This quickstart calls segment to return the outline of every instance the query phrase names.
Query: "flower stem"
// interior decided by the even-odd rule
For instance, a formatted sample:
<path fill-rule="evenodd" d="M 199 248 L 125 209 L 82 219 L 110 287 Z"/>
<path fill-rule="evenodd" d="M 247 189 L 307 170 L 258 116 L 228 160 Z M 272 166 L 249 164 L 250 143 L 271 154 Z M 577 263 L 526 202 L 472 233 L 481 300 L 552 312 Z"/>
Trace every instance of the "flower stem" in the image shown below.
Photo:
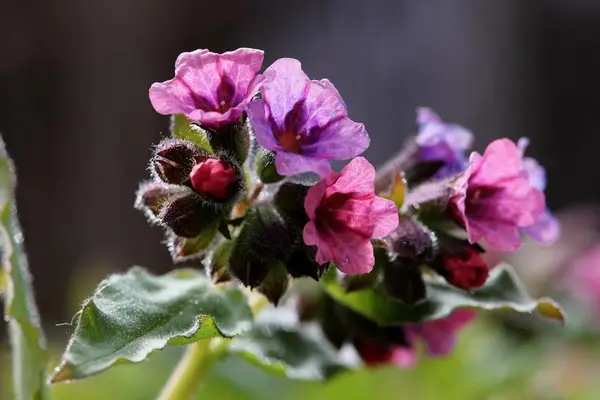
<path fill-rule="evenodd" d="M 158 400 L 187 400 L 191 398 L 199 384 L 206 376 L 215 362 L 219 360 L 224 353 L 227 347 L 228 340 L 220 339 L 204 339 L 189 345 L 186 352 L 169 379 L 166 385 L 158 397 Z"/>
<path fill-rule="evenodd" d="M 184 355 L 176 367 L 162 391 L 156 400 L 189 400 L 194 394 L 198 386 L 206 377 L 215 363 L 219 361 L 226 352 L 230 341 L 229 339 L 215 338 L 210 339 L 204 339 L 189 345 Z M 259 293 L 248 291 L 247 295 L 248 299 L 249 305 L 255 315 L 266 306 L 269 304 L 268 299 Z"/>

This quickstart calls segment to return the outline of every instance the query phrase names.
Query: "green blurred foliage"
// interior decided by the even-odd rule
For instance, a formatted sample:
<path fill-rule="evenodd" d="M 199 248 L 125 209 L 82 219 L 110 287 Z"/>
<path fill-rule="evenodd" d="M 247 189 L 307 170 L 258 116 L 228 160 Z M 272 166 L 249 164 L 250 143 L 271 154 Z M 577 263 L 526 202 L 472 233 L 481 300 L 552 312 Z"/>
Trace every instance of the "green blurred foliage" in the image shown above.
<path fill-rule="evenodd" d="M 208 379 L 198 390 L 197 399 L 242 400 L 310 399 L 321 400 L 338 398 L 380 400 L 416 399 L 423 400 L 521 400 L 596 400 L 600 391 L 600 349 L 595 346 L 576 344 L 553 338 L 516 342 L 500 330 L 496 324 L 482 319 L 464 331 L 454 352 L 449 357 L 437 358 L 423 357 L 414 369 L 402 369 L 392 366 L 341 373 L 328 382 L 300 382 L 272 376 L 240 359 L 231 357 L 218 364 Z M 135 365 L 122 365 L 86 380 L 53 386 L 53 398 L 58 400 L 153 399 L 167 379 L 179 358 L 183 349 L 178 346 L 153 354 L 149 361 Z M 7 357 L 3 356 L 0 371 L 7 371 Z M 3 383 L 3 399 L 10 399 Z M 54 347 L 56 355 L 61 348 Z M 3 375 L 4 383 L 8 378 Z"/>

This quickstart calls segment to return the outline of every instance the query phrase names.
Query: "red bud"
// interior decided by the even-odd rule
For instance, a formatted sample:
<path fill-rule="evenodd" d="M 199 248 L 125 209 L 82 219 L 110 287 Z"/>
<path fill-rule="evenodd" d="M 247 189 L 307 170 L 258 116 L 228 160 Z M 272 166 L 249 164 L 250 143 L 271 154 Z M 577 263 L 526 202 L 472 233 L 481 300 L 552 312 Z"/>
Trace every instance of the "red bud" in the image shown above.
<path fill-rule="evenodd" d="M 449 283 L 464 290 L 468 290 L 480 287 L 486 282 L 489 273 L 487 265 L 479 253 L 474 249 L 470 247 L 466 247 L 462 252 L 443 256 L 442 263 L 445 270 L 444 276 Z"/>
<path fill-rule="evenodd" d="M 196 164 L 192 169 L 190 176 L 192 186 L 195 191 L 201 194 L 220 200 L 224 200 L 232 195 L 234 183 L 237 181 L 237 174 L 233 167 L 225 161 L 213 158 L 198 158 Z"/>

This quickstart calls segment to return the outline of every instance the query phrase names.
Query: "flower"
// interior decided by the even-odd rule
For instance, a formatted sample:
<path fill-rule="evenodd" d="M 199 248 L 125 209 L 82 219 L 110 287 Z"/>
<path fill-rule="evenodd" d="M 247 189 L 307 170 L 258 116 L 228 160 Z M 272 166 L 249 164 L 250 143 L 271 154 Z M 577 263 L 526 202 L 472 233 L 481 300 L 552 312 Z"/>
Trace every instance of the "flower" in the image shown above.
<path fill-rule="evenodd" d="M 545 244 L 551 244 L 555 242 L 560 235 L 560 226 L 557 220 L 548 208 L 546 209 L 535 222 L 531 225 L 522 229 L 527 235 L 537 242 Z M 531 185 L 543 192 L 547 185 L 545 169 L 534 158 L 524 157 L 523 162 L 527 176 Z M 517 145 L 523 155 L 529 143 L 528 138 L 520 138 Z"/>
<path fill-rule="evenodd" d="M 152 104 L 157 112 L 164 115 L 175 114 L 183 114 L 191 120 L 197 122 L 206 127 L 217 128 L 237 121 L 243 113 L 246 106 L 259 90 L 264 78 L 257 74 L 262 65 L 264 54 L 261 50 L 241 48 L 234 51 L 219 54 L 203 49 L 183 53 L 178 56 L 175 65 L 175 78 L 164 82 L 152 84 L 148 94 Z"/>
<path fill-rule="evenodd" d="M 403 345 L 386 341 L 361 338 L 355 342 L 356 349 L 365 364 L 369 366 L 374 366 L 384 364 L 394 364 L 401 367 L 413 367 L 417 360 L 415 348 L 416 342 L 420 340 L 424 341 L 428 356 L 443 356 L 450 353 L 455 344 L 457 332 L 471 322 L 476 316 L 476 311 L 464 309 L 455 311 L 447 317 L 415 324 L 407 324 L 402 327 L 403 336 L 399 342 L 405 342 Z"/>
<path fill-rule="evenodd" d="M 475 152 L 471 154 L 469 168 L 454 181 L 452 188 L 453 193 L 450 202 L 450 207 L 457 219 L 465 226 L 470 244 L 484 239 L 491 251 L 513 251 L 519 248 L 521 244 L 520 228 L 531 226 L 542 214 L 545 208 L 545 200 L 543 192 L 531 184 L 525 171 L 521 152 L 513 142 L 506 138 L 493 141 L 488 145 L 483 156 Z"/>
<path fill-rule="evenodd" d="M 190 173 L 191 184 L 194 190 L 200 194 L 209 196 L 216 199 L 226 199 L 230 197 L 234 185 L 237 181 L 237 174 L 233 167 L 223 160 L 212 158 L 199 157 L 196 164 L 192 169 Z"/>
<path fill-rule="evenodd" d="M 588 313 L 595 316 L 597 322 L 600 321 L 600 244 L 596 244 L 586 251 L 571 264 L 568 268 L 564 285 L 569 291 L 579 302 Z"/>
<path fill-rule="evenodd" d="M 447 317 L 428 321 L 417 324 L 410 324 L 405 326 L 406 331 L 406 335 L 408 342 L 413 344 L 418 340 L 423 340 L 425 344 L 428 356 L 442 356 L 448 354 L 455 345 L 457 332 L 468 324 L 473 321 L 476 316 L 476 310 L 462 309 L 455 311 Z"/>
<path fill-rule="evenodd" d="M 375 237 L 385 237 L 397 227 L 399 222 L 398 209 L 392 201 L 374 195 L 375 168 L 364 158 L 358 156 L 342 169 L 341 173 L 330 172 L 325 178 L 309 189 L 304 202 L 304 208 L 310 220 L 304 227 L 303 236 L 305 244 L 317 246 L 316 261 L 320 264 L 333 260 L 341 271 L 349 274 L 366 273 L 372 270 L 374 263 L 373 247 L 370 238 Z"/>
<path fill-rule="evenodd" d="M 366 366 L 375 366 L 389 364 L 394 364 L 401 367 L 410 367 L 414 366 L 417 360 L 415 352 L 412 348 L 386 343 L 382 343 L 376 340 L 371 340 L 362 338 L 355 342 L 356 349 Z"/>
<path fill-rule="evenodd" d="M 355 123 L 347 117 L 347 109 L 337 90 L 329 80 L 311 81 L 303 71 L 298 60 L 285 58 L 275 61 L 264 73 L 266 80 L 261 91 L 262 99 L 256 100 L 249 104 L 247 111 L 259 144 L 263 147 L 276 152 L 275 163 L 277 171 L 280 175 L 292 175 L 312 171 L 324 177 L 330 170 L 330 160 L 343 160 L 352 158 L 360 154 L 369 146 L 370 140 L 363 124 Z"/>
<path fill-rule="evenodd" d="M 486 282 L 489 272 L 486 263 L 477 251 L 471 247 L 466 247 L 461 253 L 444 254 L 441 258 L 442 270 L 442 274 L 449 283 L 464 290 L 468 290 L 480 287 Z"/>
<path fill-rule="evenodd" d="M 417 108 L 417 122 L 419 126 L 419 130 L 416 137 L 416 142 L 419 147 L 419 156 L 422 161 L 444 161 L 444 166 L 436 173 L 436 177 L 441 178 L 447 177 L 464 171 L 468 164 L 465 153 L 471 146 L 473 141 L 473 134 L 462 126 L 452 124 L 444 123 L 436 113 L 428 108 Z"/>

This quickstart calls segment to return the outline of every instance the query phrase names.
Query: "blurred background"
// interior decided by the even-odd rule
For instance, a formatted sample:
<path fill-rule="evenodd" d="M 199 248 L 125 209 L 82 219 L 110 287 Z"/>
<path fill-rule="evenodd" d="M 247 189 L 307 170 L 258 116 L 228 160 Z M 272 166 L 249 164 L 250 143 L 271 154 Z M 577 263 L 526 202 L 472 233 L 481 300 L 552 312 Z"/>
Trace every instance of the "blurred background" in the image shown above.
<path fill-rule="evenodd" d="M 532 141 L 528 154 L 539 159 L 549 173 L 548 204 L 564 218 L 567 239 L 553 249 L 527 249 L 513 261 L 530 264 L 520 270 L 533 287 L 543 291 L 538 277 L 545 277 L 593 244 L 597 237 L 595 202 L 600 202 L 600 170 L 596 166 L 600 133 L 600 2 L 587 0 L 421 1 L 288 0 L 284 1 L 120 0 L 0 0 L 0 130 L 16 163 L 19 181 L 18 204 L 40 309 L 49 336 L 58 352 L 64 345 L 71 328 L 59 325 L 70 320 L 78 305 L 105 274 L 139 264 L 161 273 L 172 268 L 160 229 L 149 228 L 143 216 L 131 207 L 139 180 L 145 179 L 149 148 L 168 130 L 168 119 L 154 112 L 147 97 L 150 84 L 172 78 L 175 58 L 181 52 L 205 47 L 218 52 L 243 47 L 261 48 L 266 51 L 265 67 L 279 57 L 300 58 L 308 75 L 316 79 L 327 77 L 335 83 L 349 108 L 352 119 L 365 123 L 373 141 L 366 155 L 375 165 L 383 163 L 415 129 L 415 107 L 430 106 L 449 122 L 456 122 L 474 131 L 479 151 L 493 138 L 528 136 Z M 469 393 L 455 381 L 487 379 L 477 375 L 483 355 L 509 369 L 526 368 L 515 359 L 489 355 L 490 343 L 504 335 L 482 323 L 466 333 L 455 355 L 445 360 L 426 361 L 413 371 L 386 370 L 360 373 L 353 379 L 334 383 L 341 387 L 360 384 L 372 398 L 398 398 L 410 386 L 420 398 L 526 399 L 600 398 L 587 382 L 568 383 L 576 389 L 559 394 L 538 389 L 546 376 L 539 365 L 579 365 L 596 380 L 600 372 L 575 356 L 594 354 L 588 349 L 527 348 L 540 359 L 555 351 L 553 360 L 530 368 L 514 393 L 501 384 Z M 172 359 L 164 353 L 141 369 L 120 367 L 119 372 L 97 378 L 84 393 L 84 383 L 62 388 L 65 398 L 152 398 L 151 384 L 145 393 L 127 392 L 132 374 L 145 374 L 159 383 L 166 378 Z M 264 387 L 246 387 L 252 382 L 277 385 L 247 366 L 237 365 L 237 378 L 217 371 L 214 390 L 223 398 L 245 398 L 255 391 L 262 398 L 281 398 L 281 392 L 266 393 Z M 113 378 L 115 393 L 97 391 Z M 326 395 L 327 389 L 304 385 L 303 389 Z M 455 397 L 443 385 L 456 385 Z M 6 332 L 0 321 L 0 343 Z M 444 390 L 431 392 L 431 384 Z"/>

